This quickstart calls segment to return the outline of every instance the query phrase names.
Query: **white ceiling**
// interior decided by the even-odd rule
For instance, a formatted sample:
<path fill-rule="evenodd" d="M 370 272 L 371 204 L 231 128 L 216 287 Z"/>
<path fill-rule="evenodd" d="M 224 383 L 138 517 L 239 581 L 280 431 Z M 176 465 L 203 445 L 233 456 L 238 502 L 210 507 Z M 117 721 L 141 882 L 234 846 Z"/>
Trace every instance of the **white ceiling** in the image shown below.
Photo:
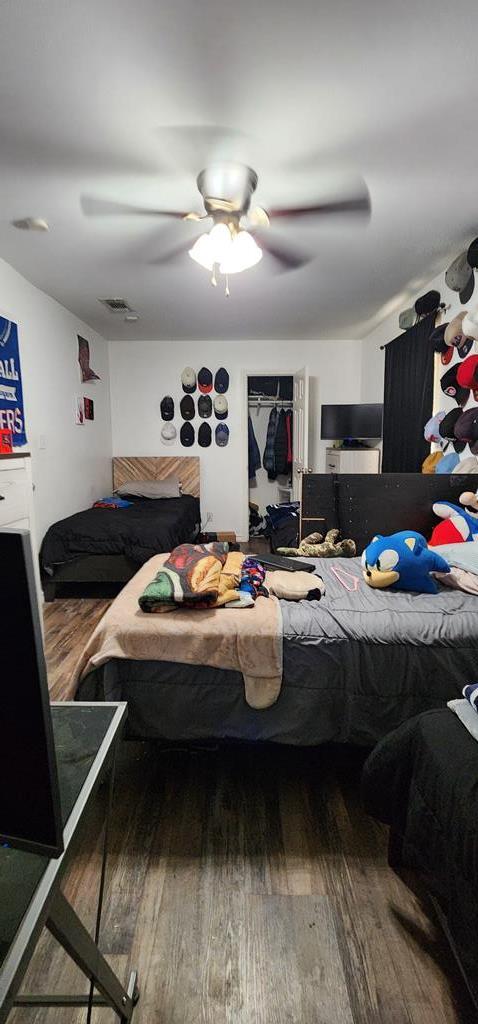
<path fill-rule="evenodd" d="M 476 49 L 478 6 L 469 0 L 453 5 L 447 0 L 294 0 L 47 0 L 0 0 L 0 256 L 108 338 L 360 338 L 404 290 L 414 294 L 478 231 L 478 161 Z M 153 261 L 194 229 L 189 225 L 146 216 L 86 218 L 79 203 L 82 195 L 163 207 L 198 208 L 194 176 L 215 152 L 202 145 L 193 131 L 188 151 L 159 127 L 173 125 L 225 125 L 237 132 L 232 155 L 253 166 L 259 174 L 258 202 L 288 205 L 321 198 L 325 182 L 337 172 L 362 172 L 369 186 L 374 207 L 370 225 L 352 228 L 342 221 L 281 223 L 280 232 L 316 255 L 307 267 L 287 274 L 271 275 L 265 263 L 233 279 L 231 298 L 210 287 L 207 274 L 185 255 L 168 267 Z M 102 308 L 97 297 L 123 295 L 141 315 L 132 326 Z M 30 215 L 47 218 L 51 228 L 49 235 L 16 231 L 9 222 Z"/>

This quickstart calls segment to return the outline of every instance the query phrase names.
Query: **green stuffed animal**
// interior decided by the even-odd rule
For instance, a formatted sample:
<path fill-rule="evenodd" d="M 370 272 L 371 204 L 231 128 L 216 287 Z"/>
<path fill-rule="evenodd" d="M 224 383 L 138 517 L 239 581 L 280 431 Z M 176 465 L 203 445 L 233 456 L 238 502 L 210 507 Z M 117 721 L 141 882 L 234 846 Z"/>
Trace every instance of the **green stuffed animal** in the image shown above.
<path fill-rule="evenodd" d="M 309 535 L 301 541 L 297 548 L 280 547 L 276 550 L 279 555 L 283 555 L 291 557 L 320 557 L 324 558 L 339 557 L 352 557 L 356 555 L 356 545 L 354 541 L 350 539 L 345 539 L 341 541 L 337 540 L 339 533 L 339 529 L 332 529 L 327 532 L 325 539 L 322 534 L 315 532 Z"/>

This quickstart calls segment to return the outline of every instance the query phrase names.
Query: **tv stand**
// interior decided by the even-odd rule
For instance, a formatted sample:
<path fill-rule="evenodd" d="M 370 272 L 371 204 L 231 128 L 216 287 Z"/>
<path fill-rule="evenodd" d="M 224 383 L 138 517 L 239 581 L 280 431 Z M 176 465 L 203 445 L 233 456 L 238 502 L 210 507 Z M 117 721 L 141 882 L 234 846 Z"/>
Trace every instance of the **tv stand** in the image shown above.
<path fill-rule="evenodd" d="M 0 906 L 0 930 L 3 941 L 0 947 L 0 1024 L 4 1024 L 13 1006 L 36 1007 L 87 1007 L 90 1022 L 92 1007 L 104 1006 L 114 1010 L 121 1024 L 130 1024 L 139 996 L 136 971 L 131 971 L 125 987 L 98 948 L 104 890 L 109 819 L 112 813 L 115 756 L 127 715 L 127 705 L 123 703 L 62 703 L 52 704 L 52 720 L 62 801 L 64 833 L 64 852 L 58 859 L 54 859 L 5 847 L 0 848 L 0 870 L 2 877 L 2 902 Z M 101 782 L 109 773 L 109 780 L 95 934 L 91 936 L 60 888 L 60 883 L 75 846 L 75 840 L 83 819 Z M 20 985 L 44 924 L 89 981 L 89 992 L 76 994 L 19 993 Z"/>
<path fill-rule="evenodd" d="M 343 473 L 354 474 L 380 474 L 381 449 L 375 448 L 345 446 L 340 448 L 326 448 L 326 472 L 339 474 Z"/>

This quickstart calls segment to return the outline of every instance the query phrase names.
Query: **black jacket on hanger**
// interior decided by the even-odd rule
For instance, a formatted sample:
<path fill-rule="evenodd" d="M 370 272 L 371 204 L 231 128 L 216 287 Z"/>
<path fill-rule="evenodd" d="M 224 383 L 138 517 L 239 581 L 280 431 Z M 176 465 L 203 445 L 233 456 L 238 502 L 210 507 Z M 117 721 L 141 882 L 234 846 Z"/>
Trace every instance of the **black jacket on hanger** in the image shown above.
<path fill-rule="evenodd" d="M 288 443 L 286 423 L 286 413 L 285 409 L 281 409 L 279 415 L 274 445 L 276 475 L 286 475 L 288 471 Z"/>

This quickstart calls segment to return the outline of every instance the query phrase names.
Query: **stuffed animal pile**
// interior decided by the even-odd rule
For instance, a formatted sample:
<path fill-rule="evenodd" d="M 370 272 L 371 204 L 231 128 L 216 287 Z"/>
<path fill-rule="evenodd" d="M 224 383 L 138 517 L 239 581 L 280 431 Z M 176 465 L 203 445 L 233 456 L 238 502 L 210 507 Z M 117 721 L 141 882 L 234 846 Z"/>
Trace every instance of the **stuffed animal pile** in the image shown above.
<path fill-rule="evenodd" d="M 317 532 L 312 533 L 302 540 L 297 548 L 281 547 L 277 549 L 277 554 L 292 557 L 320 557 L 324 558 L 341 557 L 352 557 L 356 555 L 356 545 L 354 541 L 350 539 L 345 539 L 338 542 L 339 530 L 335 529 L 331 529 L 327 533 L 324 540 L 323 535 Z"/>

